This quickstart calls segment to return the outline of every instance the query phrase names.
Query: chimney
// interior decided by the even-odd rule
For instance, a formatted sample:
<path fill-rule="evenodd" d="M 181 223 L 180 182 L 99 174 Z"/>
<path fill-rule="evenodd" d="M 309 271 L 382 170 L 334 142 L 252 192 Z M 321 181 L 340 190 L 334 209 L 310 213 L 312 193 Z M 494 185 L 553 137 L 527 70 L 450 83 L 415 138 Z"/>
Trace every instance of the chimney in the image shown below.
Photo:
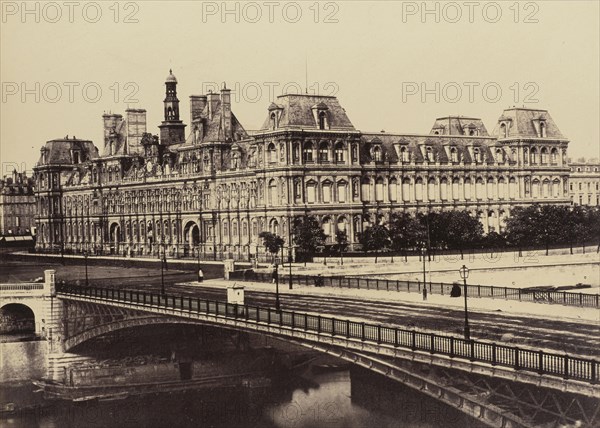
<path fill-rule="evenodd" d="M 222 127 L 225 138 L 232 138 L 232 124 L 231 101 L 230 90 L 226 88 L 225 84 L 223 84 L 223 89 L 221 89 L 221 98 L 222 120 Z"/>
<path fill-rule="evenodd" d="M 127 146 L 128 154 L 143 154 L 143 148 L 141 144 L 142 135 L 146 132 L 146 109 L 126 109 L 126 128 Z"/>
<path fill-rule="evenodd" d="M 213 114 L 214 114 L 217 107 L 217 104 L 219 100 L 219 94 L 214 93 L 213 94 L 211 90 L 208 95 L 208 107 L 209 119 L 212 120 Z"/>
<path fill-rule="evenodd" d="M 203 95 L 191 95 L 190 98 L 190 123 L 193 123 L 195 119 L 199 119 L 207 103 L 207 96 Z"/>
<path fill-rule="evenodd" d="M 104 132 L 104 140 L 105 154 L 113 155 L 116 150 L 116 147 L 111 147 L 111 143 L 116 143 L 117 138 L 115 133 L 116 129 L 123 120 L 123 116 L 119 114 L 109 114 L 103 114 Z"/>

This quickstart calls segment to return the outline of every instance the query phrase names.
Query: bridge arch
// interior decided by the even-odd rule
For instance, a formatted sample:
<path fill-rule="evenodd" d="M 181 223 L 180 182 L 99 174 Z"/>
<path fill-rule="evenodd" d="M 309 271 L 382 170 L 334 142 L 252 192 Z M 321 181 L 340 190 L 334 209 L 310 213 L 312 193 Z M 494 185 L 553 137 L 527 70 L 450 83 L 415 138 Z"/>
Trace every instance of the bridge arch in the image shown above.
<path fill-rule="evenodd" d="M 41 313 L 36 313 L 37 311 L 31 306 L 19 301 L 3 301 L 0 307 L 0 334 L 23 333 L 39 333 L 39 328 L 38 327 L 42 319 Z"/>

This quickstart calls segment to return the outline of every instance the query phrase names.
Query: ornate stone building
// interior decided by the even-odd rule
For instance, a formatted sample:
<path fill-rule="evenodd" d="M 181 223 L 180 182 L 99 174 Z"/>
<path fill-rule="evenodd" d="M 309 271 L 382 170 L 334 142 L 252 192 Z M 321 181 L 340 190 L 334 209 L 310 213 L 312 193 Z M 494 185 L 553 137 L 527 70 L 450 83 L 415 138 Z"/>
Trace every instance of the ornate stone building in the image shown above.
<path fill-rule="evenodd" d="M 330 240 L 338 229 L 345 229 L 353 246 L 359 233 L 371 222 L 385 220 L 393 211 L 422 212 L 438 210 L 468 209 L 480 217 L 486 232 L 501 230 L 511 208 L 536 202 L 569 204 L 568 143 L 546 110 L 518 108 L 504 110 L 490 136 L 481 119 L 453 116 L 437 119 L 428 134 L 418 135 L 361 132 L 355 128 L 335 96 L 283 95 L 268 107 L 262 128 L 248 134 L 232 112 L 230 90 L 225 87 L 218 93 L 190 97 L 190 129 L 185 139 L 185 126 L 180 119 L 175 76 L 170 73 L 165 82 L 164 120 L 160 126 L 160 138 L 146 132 L 145 110 L 126 110 L 126 115 L 104 114 L 104 146 L 101 154 L 90 141 L 69 139 L 47 141 L 36 169 L 40 233 L 37 246 L 40 251 L 65 251 L 157 256 L 162 250 L 169 256 L 246 259 L 264 250 L 257 235 L 264 230 L 274 231 L 290 242 L 290 221 L 309 213 L 317 216 Z"/>
<path fill-rule="evenodd" d="M 574 162 L 570 162 L 570 182 L 569 186 L 571 202 L 576 205 L 600 206 L 600 163 L 598 159 L 590 159 L 586 161 L 585 159 L 580 159 Z"/>

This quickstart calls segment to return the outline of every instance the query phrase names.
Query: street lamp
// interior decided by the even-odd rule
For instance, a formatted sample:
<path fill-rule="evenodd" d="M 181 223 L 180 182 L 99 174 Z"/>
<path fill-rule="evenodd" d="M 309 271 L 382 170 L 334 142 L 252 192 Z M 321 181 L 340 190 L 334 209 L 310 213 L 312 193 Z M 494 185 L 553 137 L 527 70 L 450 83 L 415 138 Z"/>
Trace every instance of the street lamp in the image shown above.
<path fill-rule="evenodd" d="M 85 271 L 85 284 L 87 288 L 89 286 L 88 275 L 88 253 L 87 248 L 85 251 L 84 249 L 84 253 Z"/>
<path fill-rule="evenodd" d="M 421 253 L 423 264 L 423 286 L 425 289 L 426 285 L 426 267 L 425 256 L 427 253 L 427 249 L 424 245 L 421 249 Z"/>
<path fill-rule="evenodd" d="M 470 329 L 468 320 L 467 299 L 467 279 L 469 275 L 469 270 L 464 264 L 459 270 L 460 275 L 463 280 L 464 286 L 463 291 L 464 297 L 465 315 L 464 336 L 466 340 L 470 340 Z"/>
<path fill-rule="evenodd" d="M 274 268 L 274 275 L 276 283 L 276 301 L 275 303 L 276 311 L 280 312 L 280 308 L 279 289 L 279 280 L 278 269 L 278 265 L 275 261 Z"/>
<path fill-rule="evenodd" d="M 160 246 L 159 249 L 159 258 L 161 261 L 161 295 L 165 295 L 164 273 L 164 267 L 166 260 L 166 256 L 164 244 L 162 245 L 163 249 L 163 256 L 161 259 L 160 254 Z"/>

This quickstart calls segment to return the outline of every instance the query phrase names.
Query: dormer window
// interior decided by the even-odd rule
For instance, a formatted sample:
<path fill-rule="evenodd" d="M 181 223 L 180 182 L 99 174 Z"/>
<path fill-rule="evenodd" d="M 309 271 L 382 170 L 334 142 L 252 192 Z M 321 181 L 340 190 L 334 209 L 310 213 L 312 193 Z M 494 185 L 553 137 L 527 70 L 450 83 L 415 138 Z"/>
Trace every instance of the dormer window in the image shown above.
<path fill-rule="evenodd" d="M 426 157 L 427 161 L 432 162 L 433 162 L 433 154 L 432 147 L 428 146 L 427 148 L 426 146 Z"/>
<path fill-rule="evenodd" d="M 382 151 L 380 146 L 379 145 L 375 145 L 372 150 L 373 160 L 376 162 L 380 162 L 382 159 Z"/>
<path fill-rule="evenodd" d="M 324 111 L 320 111 L 318 116 L 319 120 L 319 129 L 323 130 L 326 129 L 326 114 Z"/>
<path fill-rule="evenodd" d="M 504 161 L 504 154 L 502 149 L 501 148 L 497 148 L 496 151 L 496 161 L 499 163 L 503 163 Z"/>
<path fill-rule="evenodd" d="M 546 136 L 546 125 L 545 121 L 541 120 L 540 123 L 540 136 L 543 138 L 547 137 Z"/>
<path fill-rule="evenodd" d="M 270 116 L 271 125 L 271 129 L 274 130 L 277 128 L 277 116 L 273 111 Z"/>
<path fill-rule="evenodd" d="M 312 111 L 314 119 L 318 129 L 322 130 L 326 130 L 330 128 L 329 120 L 328 107 L 325 103 L 321 102 L 312 107 Z"/>
<path fill-rule="evenodd" d="M 407 147 L 401 147 L 400 150 L 400 157 L 402 162 L 408 162 L 409 160 L 409 153 Z"/>
<path fill-rule="evenodd" d="M 473 149 L 474 159 L 475 163 L 480 163 L 481 161 L 481 156 L 480 149 L 476 147 L 476 148 Z"/>
<path fill-rule="evenodd" d="M 79 164 L 80 162 L 80 153 L 77 151 L 72 151 L 72 160 L 74 164 Z"/>
<path fill-rule="evenodd" d="M 451 162 L 458 162 L 458 153 L 456 147 L 452 147 L 450 150 L 450 154 Z"/>

